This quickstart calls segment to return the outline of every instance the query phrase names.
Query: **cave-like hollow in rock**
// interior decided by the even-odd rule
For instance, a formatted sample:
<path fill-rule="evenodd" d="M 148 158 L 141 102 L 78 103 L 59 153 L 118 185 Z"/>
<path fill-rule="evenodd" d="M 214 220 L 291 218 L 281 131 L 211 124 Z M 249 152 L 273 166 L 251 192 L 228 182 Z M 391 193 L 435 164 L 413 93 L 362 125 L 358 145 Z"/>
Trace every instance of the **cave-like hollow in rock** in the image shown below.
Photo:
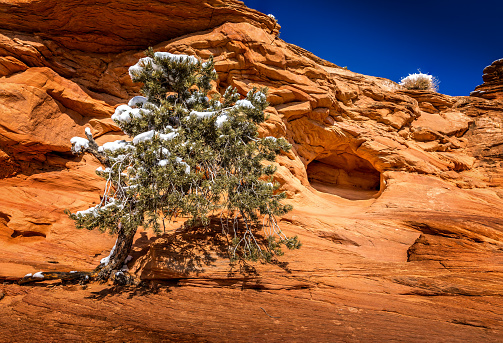
<path fill-rule="evenodd" d="M 381 190 L 381 173 L 367 160 L 359 156 L 348 146 L 343 146 L 335 150 L 327 151 L 320 155 L 308 164 L 307 169 L 306 168 L 309 181 L 312 187 L 319 191 L 332 194 L 351 200 L 363 200 L 377 197 Z"/>

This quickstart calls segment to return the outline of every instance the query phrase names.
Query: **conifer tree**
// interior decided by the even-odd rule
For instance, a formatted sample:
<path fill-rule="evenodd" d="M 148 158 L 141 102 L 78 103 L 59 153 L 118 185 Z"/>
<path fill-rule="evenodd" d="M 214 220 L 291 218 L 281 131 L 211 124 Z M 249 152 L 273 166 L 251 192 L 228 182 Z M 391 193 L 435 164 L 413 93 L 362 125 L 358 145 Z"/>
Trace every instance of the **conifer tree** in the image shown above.
<path fill-rule="evenodd" d="M 278 226 L 275 216 L 287 213 L 292 208 L 280 202 L 286 195 L 278 191 L 279 185 L 273 182 L 274 166 L 270 164 L 281 150 L 288 151 L 291 147 L 284 139 L 271 137 L 259 138 L 257 128 L 265 119 L 264 110 L 267 106 L 266 95 L 267 89 L 253 89 L 242 100 L 236 89 L 229 87 L 222 96 L 208 97 L 212 82 L 217 77 L 212 57 L 204 63 L 193 56 L 156 52 L 149 48 L 144 57 L 128 70 L 133 82 L 141 82 L 143 96 L 135 96 L 125 105 L 118 106 L 112 118 L 130 139 L 111 142 L 98 146 L 88 128 L 86 138 L 72 137 L 72 151 L 77 154 L 92 153 L 104 165 L 95 172 L 106 180 L 106 187 L 100 204 L 73 214 L 68 212 L 78 228 L 97 229 L 118 235 L 117 241 L 109 256 L 98 267 L 99 279 L 107 279 L 112 271 L 121 269 L 130 251 L 136 231 L 141 227 L 160 233 L 165 222 L 178 218 L 187 218 L 185 228 L 208 225 L 210 215 L 220 216 L 223 231 L 230 237 L 229 255 L 231 259 L 238 258 L 269 260 L 273 254 L 281 254 L 280 244 L 297 249 L 300 245 L 296 237 L 287 239 Z M 261 245 L 255 236 L 258 227 L 263 228 L 267 243 Z"/>

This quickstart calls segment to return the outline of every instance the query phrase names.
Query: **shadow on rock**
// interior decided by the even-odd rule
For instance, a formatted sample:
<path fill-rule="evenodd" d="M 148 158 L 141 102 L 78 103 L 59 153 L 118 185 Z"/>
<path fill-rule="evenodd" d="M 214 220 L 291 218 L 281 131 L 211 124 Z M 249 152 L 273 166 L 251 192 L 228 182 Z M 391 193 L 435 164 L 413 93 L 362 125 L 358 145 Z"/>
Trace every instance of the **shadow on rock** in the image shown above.
<path fill-rule="evenodd" d="M 91 292 L 91 295 L 85 297 L 88 299 L 101 300 L 107 297 L 118 295 L 128 294 L 127 297 L 129 299 L 140 296 L 145 296 L 153 294 L 157 294 L 161 292 L 171 292 L 170 287 L 176 285 L 176 281 L 172 282 L 166 282 L 158 283 L 150 282 L 148 283 L 142 282 L 138 285 L 130 286 L 126 286 L 116 285 L 109 287 L 103 289 L 99 291 Z"/>
<path fill-rule="evenodd" d="M 134 242 L 132 255 L 135 263 L 131 271 L 144 280 L 200 279 L 211 279 L 215 280 L 257 278 L 259 274 L 257 267 L 264 263 L 250 262 L 243 260 L 231 261 L 230 242 L 229 236 L 223 233 L 220 219 L 212 219 L 208 226 L 175 231 L 171 233 L 164 234 L 158 237 L 149 238 L 144 234 Z M 276 265 L 288 272 L 288 263 L 273 260 L 270 265 Z M 256 234 L 257 241 L 263 246 L 267 246 L 267 241 L 263 236 Z"/>

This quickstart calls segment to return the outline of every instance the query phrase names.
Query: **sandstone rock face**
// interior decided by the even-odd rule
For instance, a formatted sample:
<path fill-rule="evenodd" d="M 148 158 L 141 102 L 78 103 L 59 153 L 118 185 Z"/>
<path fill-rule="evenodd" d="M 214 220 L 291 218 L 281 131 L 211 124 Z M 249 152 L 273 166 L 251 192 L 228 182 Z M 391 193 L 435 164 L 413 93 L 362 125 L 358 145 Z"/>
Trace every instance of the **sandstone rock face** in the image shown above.
<path fill-rule="evenodd" d="M 487 99 L 503 99 L 503 58 L 495 61 L 490 65 L 486 67 L 483 71 L 483 79 L 484 83 L 476 87 L 474 91 L 470 95 Z"/>
<path fill-rule="evenodd" d="M 153 44 L 194 32 L 208 30 L 227 22 L 248 22 L 271 32 L 279 32 L 279 27 L 274 20 L 259 12 L 248 8 L 241 1 L 231 0 L 150 1 L 147 3 L 135 0 L 119 0 L 115 2 L 86 0 L 82 1 L 10 0 L 0 2 L 0 18 L 3 28 L 12 31 L 32 33 L 40 37 L 55 41 L 68 48 L 88 52 L 120 52 L 131 49 L 141 49 Z"/>
<path fill-rule="evenodd" d="M 144 55 L 141 50 L 151 43 L 155 50 L 195 55 L 204 60 L 213 54 L 219 78 L 213 87 L 220 93 L 231 84 L 243 95 L 254 87 L 269 87 L 269 118 L 260 129 L 261 136 L 287 137 L 293 150 L 278 157 L 277 177 L 295 210 L 279 220 L 288 235 L 298 235 L 303 244 L 301 250 L 286 253 L 277 264 L 229 265 L 224 239 L 218 236 L 218 225 L 192 232 L 177 232 L 180 223 L 173 223 L 160 239 L 139 231 L 135 241 L 130 270 L 144 280 L 175 280 L 186 287 L 166 294 L 151 294 L 144 298 L 109 297 L 100 303 L 84 299 L 89 293 L 4 286 L 5 297 L 0 303 L 0 335 L 6 336 L 10 315 L 26 313 L 20 322 L 43 333 L 48 323 L 61 328 L 47 309 L 57 309 L 69 324 L 55 333 L 83 326 L 87 340 L 98 340 L 114 329 L 105 317 L 91 317 L 90 312 L 112 309 L 114 319 L 136 335 L 155 332 L 161 337 L 191 341 L 222 341 L 216 330 L 233 321 L 227 307 L 238 306 L 243 316 L 229 332 L 231 338 L 250 340 L 271 339 L 272 322 L 279 327 L 278 337 L 316 341 L 359 340 L 417 341 L 426 332 L 432 341 L 497 341 L 501 337 L 503 309 L 503 101 L 497 96 L 453 97 L 432 92 L 402 90 L 388 80 L 347 71 L 277 37 L 278 27 L 274 20 L 235 1 L 137 2 L 133 0 L 66 2 L 44 1 L 4 1 L 0 4 L 3 29 L 0 33 L 0 142 L 0 279 L 11 280 L 39 270 L 67 271 L 93 268 L 113 245 L 114 237 L 75 229 L 62 210 L 83 210 L 97 203 L 104 184 L 93 172 L 99 163 L 90 156 L 77 158 L 71 155 L 69 139 L 90 127 L 100 143 L 125 137 L 110 118 L 115 106 L 138 92 L 139 86 L 131 82 L 126 69 Z M 188 314 L 164 329 L 119 314 L 128 305 L 168 319 L 181 312 Z M 485 70 L 484 81 L 496 86 L 497 62 L 492 70 Z M 89 329 L 83 317 L 98 321 L 100 329 Z M 96 298 L 111 291 L 93 285 Z M 28 338 L 21 330 L 13 335 L 13 341 Z M 239 330 L 243 325 L 254 329 L 250 337 Z M 168 310 L 163 304 L 172 297 L 177 301 Z M 203 310 L 212 309 L 215 318 L 210 320 Z M 67 302 L 80 304 L 69 311 Z M 39 312 L 44 321 L 32 316 Z"/>

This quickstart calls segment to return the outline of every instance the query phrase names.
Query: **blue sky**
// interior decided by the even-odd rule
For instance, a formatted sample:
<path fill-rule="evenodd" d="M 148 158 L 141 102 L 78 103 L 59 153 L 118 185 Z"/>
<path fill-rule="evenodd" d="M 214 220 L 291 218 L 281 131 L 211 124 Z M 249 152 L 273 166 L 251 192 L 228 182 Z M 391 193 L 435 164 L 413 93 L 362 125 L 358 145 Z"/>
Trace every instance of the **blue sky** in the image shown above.
<path fill-rule="evenodd" d="M 450 95 L 468 95 L 478 85 L 482 83 L 482 72 L 484 67 L 503 57 L 503 0 L 478 0 L 473 1 L 433 0 L 412 1 L 406 0 L 357 1 L 321 0 L 298 1 L 294 0 L 243 0 L 246 5 L 267 14 L 273 14 L 281 25 L 280 38 L 310 51 L 322 58 L 341 66 L 347 66 L 349 70 L 363 74 L 384 77 L 399 82 L 401 78 L 418 71 L 436 76 L 440 81 L 439 92 Z"/>

